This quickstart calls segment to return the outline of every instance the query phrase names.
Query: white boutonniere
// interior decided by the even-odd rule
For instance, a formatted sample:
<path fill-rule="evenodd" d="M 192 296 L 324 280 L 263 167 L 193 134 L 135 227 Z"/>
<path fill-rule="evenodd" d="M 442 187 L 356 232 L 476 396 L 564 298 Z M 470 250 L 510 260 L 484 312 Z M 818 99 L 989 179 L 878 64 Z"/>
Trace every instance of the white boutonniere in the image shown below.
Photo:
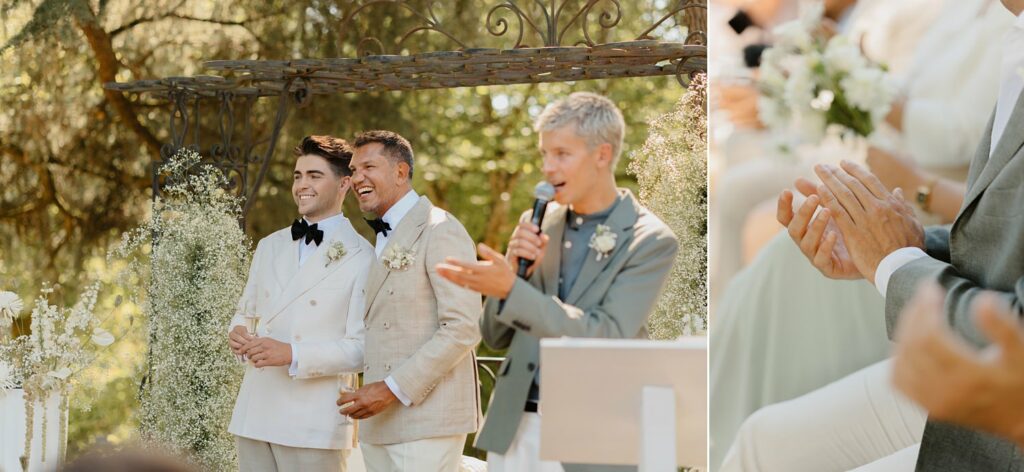
<path fill-rule="evenodd" d="M 389 270 L 394 270 L 401 271 L 407 269 L 414 261 L 414 253 L 409 249 L 396 245 L 394 245 L 384 253 L 382 261 Z"/>
<path fill-rule="evenodd" d="M 342 242 L 338 241 L 334 241 L 328 249 L 327 255 L 328 261 L 325 265 L 325 267 L 336 261 L 341 259 L 347 254 L 347 250 Z"/>
<path fill-rule="evenodd" d="M 609 226 L 598 224 L 595 234 L 591 238 L 588 246 L 597 253 L 596 261 L 600 261 L 609 256 L 615 247 L 617 238 L 617 234 L 613 232 Z"/>

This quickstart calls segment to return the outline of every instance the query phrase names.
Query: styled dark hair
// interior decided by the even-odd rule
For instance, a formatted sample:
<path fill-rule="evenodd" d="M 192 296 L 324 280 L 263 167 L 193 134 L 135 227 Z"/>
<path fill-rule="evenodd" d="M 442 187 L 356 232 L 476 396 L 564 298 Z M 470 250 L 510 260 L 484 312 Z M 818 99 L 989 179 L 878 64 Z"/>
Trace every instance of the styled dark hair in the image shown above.
<path fill-rule="evenodd" d="M 385 130 L 374 130 L 361 133 L 357 136 L 354 143 L 354 147 L 357 148 L 373 143 L 379 143 L 383 146 L 385 155 L 394 162 L 405 162 L 409 167 L 409 177 L 412 178 L 414 166 L 414 156 L 412 147 L 409 141 L 397 133 Z"/>
<path fill-rule="evenodd" d="M 352 156 L 352 148 L 346 140 L 329 136 L 314 136 L 305 136 L 300 144 L 294 148 L 294 154 L 296 158 L 305 155 L 315 155 L 324 158 L 328 163 L 336 176 L 352 176 L 349 166 Z"/>

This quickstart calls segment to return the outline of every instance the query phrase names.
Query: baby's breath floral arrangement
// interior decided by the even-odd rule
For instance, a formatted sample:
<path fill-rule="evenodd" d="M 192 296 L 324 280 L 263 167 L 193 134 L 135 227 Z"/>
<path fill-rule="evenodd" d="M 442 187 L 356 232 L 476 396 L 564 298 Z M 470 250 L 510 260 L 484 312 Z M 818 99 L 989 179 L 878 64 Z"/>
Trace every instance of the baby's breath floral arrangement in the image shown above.
<path fill-rule="evenodd" d="M 383 265 L 390 270 L 399 271 L 404 271 L 415 261 L 415 256 L 414 251 L 396 244 L 388 248 L 383 255 L 382 259 Z"/>
<path fill-rule="evenodd" d="M 203 163 L 195 151 L 186 149 L 179 152 L 162 167 L 167 180 L 161 197 L 153 203 L 151 218 L 140 227 L 126 234 L 114 255 L 128 260 L 129 270 L 144 281 L 145 292 L 133 295 L 143 308 L 149 331 L 148 368 L 140 399 L 140 432 L 144 438 L 189 455 L 206 470 L 238 470 L 233 437 L 227 431 L 243 371 L 227 344 L 228 326 L 245 285 L 250 253 L 250 241 L 239 226 L 242 199 L 224 190 L 228 182 L 221 170 Z"/>
<path fill-rule="evenodd" d="M 32 309 L 30 320 L 30 330 L 20 330 L 29 334 L 11 338 L 7 334 L 15 320 L 24 321 L 20 316 L 24 304 L 13 292 L 0 292 L 0 325 L 5 329 L 0 339 L 0 394 L 18 386 L 23 388 L 26 414 L 24 461 L 32 456 L 31 444 L 36 427 L 41 427 L 41 462 L 46 462 L 48 416 L 44 407 L 41 425 L 35 425 L 35 409 L 37 405 L 45 405 L 47 398 L 59 399 L 59 419 L 57 423 L 62 429 L 67 420 L 68 410 L 67 400 L 73 386 L 76 374 L 90 365 L 96 357 L 96 348 L 110 346 L 115 340 L 113 334 L 102 327 L 103 320 L 94 313 L 100 283 L 93 283 L 86 288 L 77 302 L 70 308 L 51 304 L 50 298 L 55 290 L 52 286 L 44 286 Z M 61 441 L 58 445 L 58 462 L 65 454 L 65 430 L 57 434 Z"/>
<path fill-rule="evenodd" d="M 637 176 L 640 201 L 666 223 L 678 237 L 680 247 L 665 289 L 649 321 L 649 331 L 654 339 L 672 339 L 682 335 L 702 334 L 706 331 L 707 285 L 707 164 L 707 105 L 706 76 L 700 75 L 692 80 L 687 92 L 672 112 L 651 121 L 648 138 L 640 149 L 632 153 L 629 171 Z"/>

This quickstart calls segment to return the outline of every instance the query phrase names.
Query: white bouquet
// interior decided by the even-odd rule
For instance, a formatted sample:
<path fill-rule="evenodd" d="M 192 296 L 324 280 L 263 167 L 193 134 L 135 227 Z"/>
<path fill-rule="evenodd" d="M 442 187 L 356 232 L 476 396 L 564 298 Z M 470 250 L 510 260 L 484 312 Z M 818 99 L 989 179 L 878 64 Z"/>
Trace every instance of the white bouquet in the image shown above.
<path fill-rule="evenodd" d="M 897 88 L 883 67 L 866 59 L 857 44 L 847 36 L 841 35 L 826 38 L 820 33 L 823 11 L 822 3 L 814 2 L 803 9 L 799 19 L 780 25 L 774 31 L 777 42 L 763 53 L 758 84 L 761 95 L 759 101 L 759 117 L 769 129 L 787 132 L 802 142 L 816 144 L 822 141 L 828 132 L 838 132 L 844 135 L 854 134 L 865 137 L 870 136 L 880 121 L 886 116 L 897 93 Z"/>

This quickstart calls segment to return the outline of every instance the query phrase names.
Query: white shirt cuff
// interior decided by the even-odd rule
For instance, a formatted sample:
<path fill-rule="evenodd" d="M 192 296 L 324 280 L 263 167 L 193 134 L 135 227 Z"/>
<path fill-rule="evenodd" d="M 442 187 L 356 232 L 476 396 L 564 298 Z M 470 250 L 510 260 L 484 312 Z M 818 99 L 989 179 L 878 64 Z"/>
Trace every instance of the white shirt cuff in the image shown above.
<path fill-rule="evenodd" d="M 291 344 L 292 356 L 292 360 L 288 372 L 289 375 L 294 378 L 298 372 L 298 363 L 299 355 L 298 350 L 296 344 Z"/>
<path fill-rule="evenodd" d="M 884 299 L 886 295 L 887 286 L 890 278 L 896 271 L 908 263 L 922 257 L 927 257 L 927 254 L 921 249 L 917 247 L 904 247 L 894 251 L 881 260 L 876 269 L 874 280 L 876 288 Z"/>
<path fill-rule="evenodd" d="M 411 406 L 412 402 L 401 390 L 398 385 L 396 381 L 389 375 L 384 381 L 387 386 L 398 399 L 401 402 L 406 406 Z"/>

